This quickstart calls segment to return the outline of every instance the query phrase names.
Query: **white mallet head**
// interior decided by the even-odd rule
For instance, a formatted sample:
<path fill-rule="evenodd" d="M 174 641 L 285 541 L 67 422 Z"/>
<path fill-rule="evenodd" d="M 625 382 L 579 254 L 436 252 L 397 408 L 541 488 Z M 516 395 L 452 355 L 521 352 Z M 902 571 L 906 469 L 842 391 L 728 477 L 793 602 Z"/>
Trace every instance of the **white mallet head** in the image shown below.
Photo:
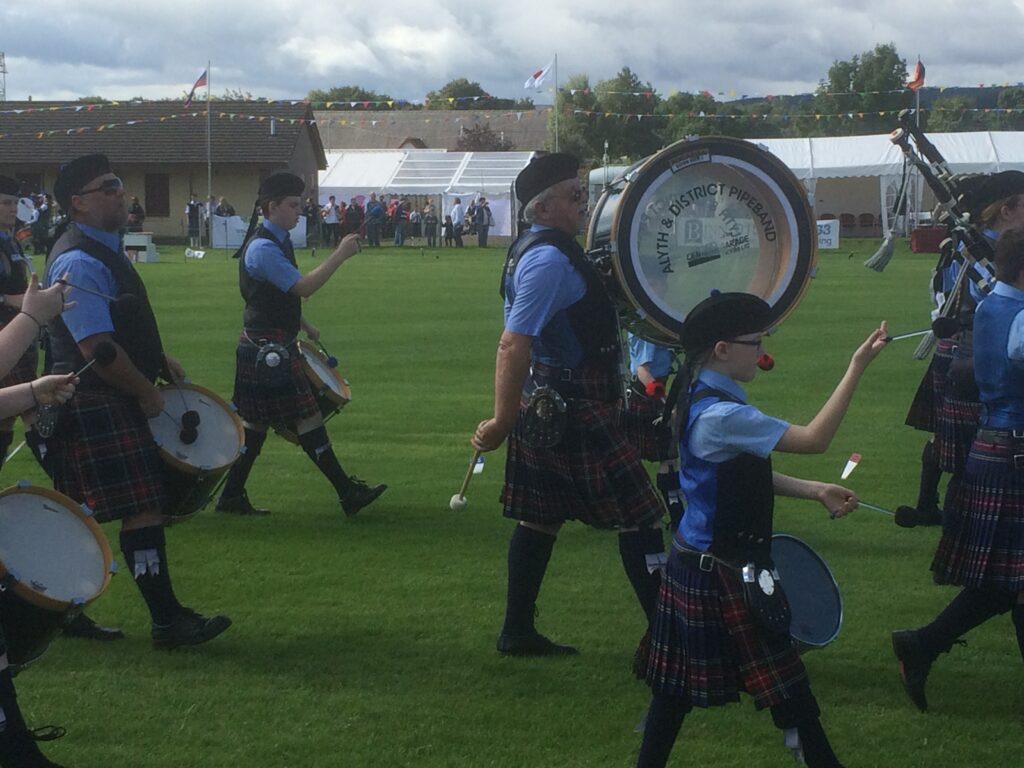
<path fill-rule="evenodd" d="M 466 498 L 456 492 L 451 498 L 449 505 L 450 509 L 455 512 L 463 511 L 466 507 L 468 502 Z"/>

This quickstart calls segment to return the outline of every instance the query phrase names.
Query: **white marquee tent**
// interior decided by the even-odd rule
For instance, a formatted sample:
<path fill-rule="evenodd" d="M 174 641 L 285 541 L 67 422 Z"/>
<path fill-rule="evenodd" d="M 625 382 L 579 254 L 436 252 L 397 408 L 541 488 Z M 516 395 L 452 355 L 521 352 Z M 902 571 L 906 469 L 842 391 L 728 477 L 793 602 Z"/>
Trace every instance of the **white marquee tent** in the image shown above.
<path fill-rule="evenodd" d="M 379 195 L 423 195 L 439 199 L 440 209 L 444 214 L 450 210 L 455 197 L 460 197 L 464 205 L 482 195 L 487 197 L 494 219 L 492 234 L 508 236 L 513 232 L 511 189 L 516 176 L 528 164 L 534 152 L 449 152 L 442 150 L 405 149 L 401 150 L 354 150 L 327 153 L 328 169 L 319 174 L 319 194 L 321 204 L 326 204 L 330 195 L 345 201 L 375 192 Z"/>

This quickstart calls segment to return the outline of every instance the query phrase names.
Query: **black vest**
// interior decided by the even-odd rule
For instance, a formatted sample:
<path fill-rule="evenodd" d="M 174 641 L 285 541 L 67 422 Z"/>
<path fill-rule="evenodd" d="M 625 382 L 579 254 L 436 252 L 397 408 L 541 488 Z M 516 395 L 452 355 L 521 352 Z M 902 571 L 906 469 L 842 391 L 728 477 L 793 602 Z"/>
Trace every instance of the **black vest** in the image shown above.
<path fill-rule="evenodd" d="M 717 465 L 717 502 L 710 551 L 723 560 L 737 564 L 753 561 L 759 564 L 770 564 L 770 556 L 774 506 L 774 485 L 771 459 L 744 453 Z M 733 402 L 742 402 L 727 393 L 710 388 L 701 390 L 692 397 L 690 406 L 708 397 Z"/>
<path fill-rule="evenodd" d="M 586 257 L 585 252 L 574 237 L 559 230 L 545 229 L 537 232 L 526 231 L 515 240 L 508 251 L 500 285 L 500 295 L 504 299 L 511 285 L 515 270 L 522 256 L 530 249 L 539 245 L 553 245 L 566 255 L 572 265 L 584 278 L 586 285 L 586 294 L 566 310 L 573 331 L 580 342 L 584 356 L 584 366 L 605 367 L 611 376 L 617 376 L 619 363 L 621 359 L 621 341 L 616 310 L 596 269 Z"/>
<path fill-rule="evenodd" d="M 136 306 L 123 309 L 115 302 L 110 302 L 110 313 L 114 328 L 113 339 L 125 352 L 136 368 L 152 383 L 165 371 L 165 360 L 160 335 L 144 284 L 132 265 L 124 255 L 114 251 L 83 233 L 76 225 L 72 224 L 56 243 L 47 260 L 47 272 L 60 255 L 73 250 L 80 250 L 98 261 L 110 270 L 117 286 L 117 297 L 132 293 L 137 299 Z M 80 370 L 86 362 L 62 318 L 58 316 L 48 324 L 49 344 L 46 360 L 46 373 L 67 373 Z M 79 388 L 108 387 L 91 369 L 84 374 Z"/>
<path fill-rule="evenodd" d="M 300 297 L 282 291 L 271 283 L 253 278 L 246 269 L 244 254 L 239 258 L 239 284 L 241 294 L 246 303 L 243 318 L 243 326 L 248 329 L 260 330 L 267 329 L 279 329 L 296 336 L 300 331 L 302 310 Z M 253 239 L 263 238 L 271 241 L 277 245 L 290 264 L 297 267 L 293 249 L 287 247 L 270 231 L 261 224 L 256 230 Z"/>
<path fill-rule="evenodd" d="M 9 295 L 16 295 L 23 294 L 27 289 L 30 269 L 19 243 L 14 239 L 0 238 L 0 294 Z M 19 312 L 17 308 L 4 304 L 0 309 L 0 322 L 5 324 L 15 317 Z"/>

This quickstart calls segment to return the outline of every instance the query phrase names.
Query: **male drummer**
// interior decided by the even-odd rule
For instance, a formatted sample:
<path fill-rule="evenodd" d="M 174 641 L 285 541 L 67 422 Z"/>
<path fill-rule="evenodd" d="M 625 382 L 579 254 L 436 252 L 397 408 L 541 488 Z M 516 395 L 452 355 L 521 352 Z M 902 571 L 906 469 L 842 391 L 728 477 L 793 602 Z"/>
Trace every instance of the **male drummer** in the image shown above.
<path fill-rule="evenodd" d="M 219 511 L 243 515 L 268 514 L 268 510 L 252 507 L 245 490 L 246 481 L 265 440 L 269 425 L 281 426 L 296 433 L 301 447 L 334 487 L 345 515 L 352 516 L 379 497 L 388 486 L 381 484 L 371 486 L 344 471 L 333 450 L 311 387 L 302 367 L 297 335 L 301 329 L 312 340 L 318 340 L 320 331 L 303 317 L 301 302 L 319 290 L 346 260 L 361 250 L 357 232 L 345 236 L 328 258 L 304 276 L 299 270 L 288 231 L 295 227 L 301 214 L 304 181 L 294 174 L 283 172 L 272 174 L 260 185 L 257 204 L 265 219 L 257 228 L 255 209 L 245 245 L 237 252 L 240 290 L 245 303 L 242 332 L 237 349 L 234 402 L 245 425 L 245 451 L 232 467 L 216 507 Z"/>
<path fill-rule="evenodd" d="M 506 617 L 496 648 L 503 655 L 542 656 L 575 654 L 576 648 L 551 641 L 534 627 L 534 607 L 558 532 L 564 521 L 574 519 L 599 528 L 618 528 L 621 562 L 648 619 L 655 607 L 658 579 L 647 570 L 646 555 L 664 551 L 659 521 L 664 510 L 638 455 L 617 424 L 622 390 L 618 367 L 621 344 L 615 310 L 575 238 L 587 212 L 587 195 L 578 178 L 579 161 L 569 154 L 557 153 L 537 158 L 518 175 L 514 189 L 531 228 L 514 242 L 507 256 L 502 293 L 505 299 L 505 328 L 499 340 L 496 363 L 494 416 L 480 423 L 471 442 L 477 450 L 492 451 L 509 437 L 503 499 L 505 516 L 518 520 L 509 545 Z M 553 391 L 570 405 L 567 422 L 559 439 L 557 420 L 536 431 L 529 426 L 537 412 L 521 405 L 521 398 L 538 400 Z"/>
<path fill-rule="evenodd" d="M 161 459 L 147 422 L 163 410 L 163 397 L 155 382 L 159 376 L 177 383 L 185 379 L 181 364 L 164 352 L 157 324 L 142 281 L 124 253 L 119 231 L 127 222 L 127 204 L 123 186 L 103 154 L 79 157 L 61 168 L 53 192 L 72 223 L 56 243 L 48 259 L 47 280 L 50 285 L 66 274 L 69 283 L 118 299 L 113 302 L 82 290 L 72 291 L 77 302 L 49 324 L 48 371 L 60 373 L 80 370 L 104 342 L 116 349 L 116 359 L 104 366 L 96 365 L 82 375 L 79 389 L 61 412 L 49 446 L 53 453 L 52 476 L 56 489 L 89 506 L 99 522 L 121 519 L 120 545 L 129 570 L 151 614 L 153 645 L 160 648 L 196 645 L 212 639 L 231 626 L 228 616 L 205 617 L 179 603 L 172 586 L 164 536 L 166 494 L 161 473 Z"/>

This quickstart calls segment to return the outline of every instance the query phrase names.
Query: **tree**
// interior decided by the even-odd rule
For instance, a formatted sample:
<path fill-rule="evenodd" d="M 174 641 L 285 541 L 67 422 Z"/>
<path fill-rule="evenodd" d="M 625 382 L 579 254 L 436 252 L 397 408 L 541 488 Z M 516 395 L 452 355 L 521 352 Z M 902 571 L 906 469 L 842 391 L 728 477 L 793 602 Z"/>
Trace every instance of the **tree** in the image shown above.
<path fill-rule="evenodd" d="M 595 88 L 601 111 L 608 115 L 602 125 L 602 138 L 608 140 L 609 152 L 613 157 L 624 157 L 636 160 L 648 156 L 659 149 L 663 142 L 659 131 L 662 127 L 662 119 L 649 117 L 657 112 L 661 99 L 649 82 L 644 82 L 626 66 L 613 79 L 599 82 Z"/>
<path fill-rule="evenodd" d="M 576 155 L 586 165 L 591 165 L 600 161 L 603 149 L 599 126 L 604 120 L 597 115 L 598 105 L 596 96 L 590 87 L 589 78 L 584 74 L 578 74 L 570 77 L 563 88 L 556 94 L 555 107 L 553 111 L 557 113 L 558 136 L 558 149 Z M 549 122 L 547 148 L 552 151 L 555 147 L 555 122 L 553 114 Z"/>
<path fill-rule="evenodd" d="M 906 89 L 907 77 L 906 61 L 899 56 L 893 43 L 875 45 L 874 49 L 846 61 L 834 60 L 825 80 L 820 82 L 814 102 L 814 112 L 823 116 L 819 119 L 811 118 L 802 120 L 803 135 L 844 135 L 886 133 L 892 129 L 899 111 L 913 105 L 912 92 Z"/>
<path fill-rule="evenodd" d="M 496 134 L 490 127 L 489 122 L 467 128 L 463 128 L 457 140 L 457 150 L 462 151 L 509 151 L 515 149 L 515 145 L 502 134 Z"/>
<path fill-rule="evenodd" d="M 394 106 L 401 108 L 409 105 L 407 102 L 396 100 L 386 94 L 379 93 L 354 85 L 347 85 L 323 90 L 312 90 L 306 95 L 309 101 L 317 103 L 336 102 L 338 107 L 351 109 L 351 103 L 357 103 L 356 108 L 362 108 L 361 103 L 366 102 L 378 102 L 371 106 L 378 108 L 389 105 L 379 103 L 382 102 L 389 102 Z"/>
<path fill-rule="evenodd" d="M 478 82 L 471 82 L 463 77 L 449 82 L 436 91 L 430 91 L 426 96 L 427 108 L 435 110 L 503 109 L 531 110 L 535 107 L 531 98 L 515 99 L 504 99 L 493 96 L 484 90 Z"/>

